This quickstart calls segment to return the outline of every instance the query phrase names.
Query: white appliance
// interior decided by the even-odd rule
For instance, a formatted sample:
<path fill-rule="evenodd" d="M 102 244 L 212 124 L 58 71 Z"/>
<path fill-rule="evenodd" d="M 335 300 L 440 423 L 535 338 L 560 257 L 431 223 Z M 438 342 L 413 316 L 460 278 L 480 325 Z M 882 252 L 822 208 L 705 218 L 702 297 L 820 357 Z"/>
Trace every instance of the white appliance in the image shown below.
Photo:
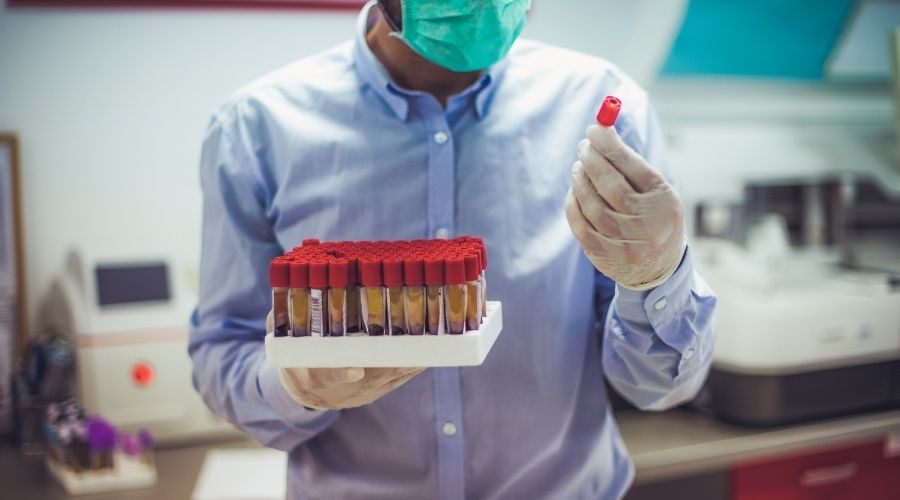
<path fill-rule="evenodd" d="M 197 299 L 188 273 L 166 258 L 144 258 L 129 260 L 72 251 L 53 285 L 42 316 L 48 327 L 72 336 L 77 355 L 78 396 L 87 411 L 102 415 L 118 426 L 128 429 L 148 428 L 160 443 L 239 435 L 232 425 L 210 412 L 193 387 L 191 377 L 191 361 L 187 353 L 188 321 Z"/>
<path fill-rule="evenodd" d="M 715 324 L 717 339 L 712 372 L 707 387 L 712 408 L 721 418 L 746 424 L 774 424 L 885 406 L 900 405 L 900 289 L 890 273 L 848 270 L 837 265 L 837 254 L 820 249 L 791 249 L 787 243 L 782 220 L 775 215 L 751 230 L 746 246 L 722 239 L 700 239 L 693 244 L 698 268 L 718 296 Z"/>

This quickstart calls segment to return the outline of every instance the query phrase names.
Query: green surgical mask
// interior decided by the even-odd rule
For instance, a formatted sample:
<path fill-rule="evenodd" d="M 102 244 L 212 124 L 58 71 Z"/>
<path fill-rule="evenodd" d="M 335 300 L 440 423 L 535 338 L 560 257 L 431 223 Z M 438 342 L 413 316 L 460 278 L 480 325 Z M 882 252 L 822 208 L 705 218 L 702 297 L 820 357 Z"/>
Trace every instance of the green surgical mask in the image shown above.
<path fill-rule="evenodd" d="M 493 65 L 505 57 L 524 27 L 526 12 L 530 7 L 531 0 L 402 0 L 402 31 L 397 35 L 418 53 L 435 64 L 457 72 L 482 70 Z"/>

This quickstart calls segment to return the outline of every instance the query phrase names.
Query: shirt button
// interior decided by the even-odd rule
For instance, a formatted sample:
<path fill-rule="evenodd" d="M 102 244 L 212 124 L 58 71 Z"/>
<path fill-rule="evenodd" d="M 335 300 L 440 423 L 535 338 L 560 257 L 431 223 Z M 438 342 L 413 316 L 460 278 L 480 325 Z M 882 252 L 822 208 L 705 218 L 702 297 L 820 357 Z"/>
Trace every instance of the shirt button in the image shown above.
<path fill-rule="evenodd" d="M 667 305 L 667 299 L 668 298 L 664 297 L 660 299 L 653 305 L 656 310 L 660 310 L 664 309 Z"/>
<path fill-rule="evenodd" d="M 457 433 L 457 428 L 454 423 L 450 422 L 446 422 L 443 426 L 442 428 L 442 432 L 447 436 L 453 436 Z"/>
<path fill-rule="evenodd" d="M 445 144 L 448 140 L 449 139 L 448 135 L 444 132 L 440 131 L 442 132 L 438 132 L 433 135 L 433 139 L 437 144 L 441 145 Z"/>
<path fill-rule="evenodd" d="M 693 357 L 695 353 L 694 349 L 688 349 L 688 350 L 684 352 L 683 357 L 685 360 L 689 360 Z"/>
<path fill-rule="evenodd" d="M 438 228 L 435 232 L 435 238 L 440 239 L 447 239 L 449 234 L 449 232 L 447 228 L 441 227 L 442 228 Z"/>

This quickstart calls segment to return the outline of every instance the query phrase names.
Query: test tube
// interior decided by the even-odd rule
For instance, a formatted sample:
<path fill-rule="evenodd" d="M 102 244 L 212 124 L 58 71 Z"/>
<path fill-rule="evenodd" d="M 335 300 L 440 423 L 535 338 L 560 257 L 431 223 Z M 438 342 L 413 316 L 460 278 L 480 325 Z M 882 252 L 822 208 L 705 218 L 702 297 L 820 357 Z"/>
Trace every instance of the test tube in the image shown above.
<path fill-rule="evenodd" d="M 452 334 L 461 334 L 465 332 L 466 326 L 466 315 L 467 293 L 465 267 L 465 262 L 463 258 L 457 257 L 453 257 L 445 260 L 445 283 L 444 287 L 445 301 L 445 313 L 447 320 L 447 333 Z"/>
<path fill-rule="evenodd" d="M 445 333 L 444 325 L 443 296 L 444 264 L 443 260 L 439 258 L 430 258 L 424 262 L 426 291 L 426 314 L 428 327 L 427 332 L 430 335 L 441 335 Z"/>
<path fill-rule="evenodd" d="M 310 335 L 309 330 L 309 306 L 308 273 L 309 263 L 301 261 L 294 261 L 290 263 L 290 320 L 291 336 L 296 337 L 305 337 Z"/>
<path fill-rule="evenodd" d="M 273 331 L 275 337 L 284 337 L 288 335 L 289 329 L 289 317 L 288 290 L 290 279 L 290 265 L 288 260 L 282 257 L 277 257 L 271 261 L 269 271 L 270 285 L 272 289 Z"/>
<path fill-rule="evenodd" d="M 309 263 L 309 273 L 310 299 L 309 303 L 310 321 L 310 335 L 316 337 L 323 337 L 329 335 L 328 320 L 327 298 L 328 276 L 328 263 L 324 261 L 314 261 Z"/>
<path fill-rule="evenodd" d="M 357 336 L 361 333 L 359 280 L 359 274 L 358 259 L 354 257 L 348 260 L 348 279 L 346 303 L 346 331 L 348 336 Z"/>
<path fill-rule="evenodd" d="M 614 125 L 616 121 L 622 105 L 622 101 L 614 96 L 607 96 L 601 106 L 597 114 L 596 119 L 599 124 L 604 127 L 610 127 Z"/>
<path fill-rule="evenodd" d="M 328 280 L 329 286 L 327 296 L 328 315 L 330 336 L 345 336 L 347 291 L 346 289 L 348 281 L 348 263 L 344 260 L 337 260 L 329 263 L 328 270 Z"/>
<path fill-rule="evenodd" d="M 362 289 L 362 313 L 364 330 L 368 335 L 375 336 L 385 335 L 385 291 L 383 286 L 381 261 L 365 259 L 360 261 L 360 270 Z"/>
<path fill-rule="evenodd" d="M 424 260 L 415 258 L 404 259 L 404 307 L 406 315 L 406 322 L 409 334 L 414 335 L 422 335 L 424 332 L 426 313 L 426 307 L 424 281 Z"/>
<path fill-rule="evenodd" d="M 480 253 L 471 253 L 464 257 L 465 264 L 466 296 L 466 326 L 467 330 L 476 330 L 480 327 L 482 316 L 482 298 L 480 276 Z"/>
<path fill-rule="evenodd" d="M 479 248 L 480 254 L 480 267 L 481 267 L 479 279 L 481 285 L 480 289 L 481 293 L 482 311 L 482 317 L 487 317 L 487 285 L 486 280 L 487 256 L 487 250 L 482 240 L 480 242 Z"/>
<path fill-rule="evenodd" d="M 406 335 L 408 330 L 404 308 L 403 283 L 403 262 L 396 259 L 388 259 L 383 262 L 383 275 L 384 283 L 387 294 L 387 304 L 390 335 Z"/>

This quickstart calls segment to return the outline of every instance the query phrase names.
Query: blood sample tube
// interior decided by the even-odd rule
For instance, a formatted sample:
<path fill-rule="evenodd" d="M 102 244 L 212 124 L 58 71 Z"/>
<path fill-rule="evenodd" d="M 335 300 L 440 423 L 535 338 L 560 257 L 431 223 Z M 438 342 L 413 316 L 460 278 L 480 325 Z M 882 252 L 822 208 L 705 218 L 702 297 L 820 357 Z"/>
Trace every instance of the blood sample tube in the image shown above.
<path fill-rule="evenodd" d="M 318 338 L 329 335 L 328 320 L 327 295 L 328 279 L 328 263 L 323 260 L 315 261 L 309 263 L 309 275 L 310 297 L 309 305 L 310 313 L 310 335 Z"/>
<path fill-rule="evenodd" d="M 290 281 L 290 262 L 286 259 L 282 257 L 277 257 L 271 261 L 269 271 L 270 285 L 272 289 L 273 331 L 275 337 L 281 337 L 288 336 L 289 330 L 289 313 L 288 292 Z"/>
<path fill-rule="evenodd" d="M 601 126 L 610 127 L 614 125 L 622 105 L 621 100 L 614 96 L 607 96 L 604 100 L 597 114 L 596 119 Z"/>
<path fill-rule="evenodd" d="M 302 261 L 292 261 L 290 264 L 290 319 L 291 336 L 298 337 L 302 337 L 309 336 L 309 301 L 308 278 L 308 262 Z"/>
<path fill-rule="evenodd" d="M 406 335 L 408 331 L 406 323 L 406 315 L 404 311 L 403 282 L 403 262 L 395 258 L 391 258 L 383 262 L 384 283 L 387 294 L 388 323 L 390 335 Z"/>
<path fill-rule="evenodd" d="M 362 313 L 364 330 L 368 335 L 375 336 L 385 335 L 385 291 L 383 285 L 381 262 L 373 259 L 365 259 L 360 261 L 360 271 L 362 287 Z"/>
<path fill-rule="evenodd" d="M 444 326 L 443 293 L 444 269 L 444 263 L 442 259 L 438 258 L 428 258 L 424 264 L 425 271 L 426 299 L 427 333 L 431 335 L 439 335 L 444 334 L 445 330 Z"/>
<path fill-rule="evenodd" d="M 348 260 L 348 279 L 346 303 L 346 331 L 348 336 L 354 336 L 359 335 L 361 331 L 360 310 L 359 276 L 359 263 L 358 258 L 354 257 Z"/>
<path fill-rule="evenodd" d="M 487 313 L 487 286 L 486 279 L 487 257 L 487 252 L 486 247 L 483 242 L 483 240 L 479 240 L 480 262 L 481 269 L 479 279 L 481 285 L 480 289 L 481 293 L 482 311 L 482 317 L 486 317 Z"/>
<path fill-rule="evenodd" d="M 328 317 L 328 321 L 330 336 L 345 336 L 347 291 L 348 277 L 348 264 L 346 260 L 336 260 L 328 263 L 328 282 L 329 286 L 327 294 Z"/>
<path fill-rule="evenodd" d="M 421 335 L 424 333 L 426 313 L 426 307 L 424 281 L 424 260 L 417 258 L 409 258 L 404 260 L 404 306 L 406 314 L 406 320 L 409 334 L 414 335 Z"/>
<path fill-rule="evenodd" d="M 464 257 L 465 266 L 466 294 L 466 326 L 467 330 L 476 330 L 480 327 L 482 316 L 482 298 L 480 276 L 480 254 L 473 252 Z"/>
<path fill-rule="evenodd" d="M 447 333 L 452 334 L 461 334 L 465 332 L 466 326 L 466 305 L 467 289 L 465 281 L 465 262 L 463 258 L 459 257 L 452 257 L 445 260 L 445 313 L 447 320 Z"/>

